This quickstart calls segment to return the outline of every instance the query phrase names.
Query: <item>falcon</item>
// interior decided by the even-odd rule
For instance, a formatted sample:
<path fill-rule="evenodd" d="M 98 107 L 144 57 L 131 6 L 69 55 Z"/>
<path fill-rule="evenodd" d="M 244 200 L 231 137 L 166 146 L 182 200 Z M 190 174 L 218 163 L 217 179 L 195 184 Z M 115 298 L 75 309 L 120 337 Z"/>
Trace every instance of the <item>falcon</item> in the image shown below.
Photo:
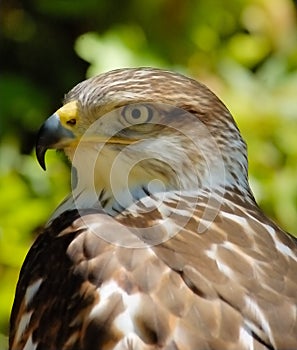
<path fill-rule="evenodd" d="M 36 150 L 39 163 L 45 170 L 45 154 L 48 149 L 56 149 L 65 153 L 71 164 L 71 193 L 55 211 L 29 251 L 20 272 L 10 323 L 9 349 L 14 350 L 210 350 L 297 350 L 297 241 L 266 217 L 256 203 L 248 182 L 246 146 L 231 114 L 221 101 L 205 86 L 194 80 L 173 72 L 151 68 L 118 69 L 78 83 L 66 96 L 63 106 L 45 121 L 38 134 Z"/>

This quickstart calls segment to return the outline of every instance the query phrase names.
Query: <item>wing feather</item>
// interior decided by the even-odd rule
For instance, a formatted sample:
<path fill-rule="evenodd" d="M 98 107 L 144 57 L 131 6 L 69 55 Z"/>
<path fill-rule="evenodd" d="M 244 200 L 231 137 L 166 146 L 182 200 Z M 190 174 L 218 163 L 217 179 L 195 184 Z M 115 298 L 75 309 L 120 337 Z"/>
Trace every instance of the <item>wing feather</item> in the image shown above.
<path fill-rule="evenodd" d="M 192 194 L 192 200 L 175 194 L 174 198 L 189 212 L 190 220 L 177 220 L 173 197 L 168 198 L 167 210 L 158 211 L 158 198 L 150 199 L 154 208 L 149 212 L 142 211 L 135 215 L 135 208 L 131 208 L 114 218 L 108 217 L 103 213 L 94 211 L 66 212 L 52 222 L 37 239 L 28 254 L 21 272 L 11 319 L 11 338 L 10 349 L 73 349 L 77 350 L 98 349 L 177 349 L 214 350 L 277 349 L 286 350 L 297 348 L 297 242 L 287 235 L 254 209 L 237 206 L 226 200 L 217 215 L 206 231 L 198 234 L 199 218 L 207 205 L 207 198 L 202 198 L 195 204 L 196 194 Z M 144 225 L 153 229 L 144 233 L 140 228 Z M 129 246 L 120 245 L 126 238 Z"/>

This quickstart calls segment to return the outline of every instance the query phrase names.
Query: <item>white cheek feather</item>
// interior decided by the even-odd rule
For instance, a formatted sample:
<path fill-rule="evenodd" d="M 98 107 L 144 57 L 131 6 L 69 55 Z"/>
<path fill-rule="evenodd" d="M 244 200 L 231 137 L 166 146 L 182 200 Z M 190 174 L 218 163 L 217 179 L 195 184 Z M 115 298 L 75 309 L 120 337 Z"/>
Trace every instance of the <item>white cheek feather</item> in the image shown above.
<path fill-rule="evenodd" d="M 182 135 L 171 133 L 141 140 L 122 148 L 107 144 L 82 142 L 76 149 L 70 148 L 64 150 L 71 161 L 77 175 L 72 178 L 72 193 L 51 217 L 50 222 L 66 210 L 92 208 L 98 209 L 104 207 L 105 212 L 113 216 L 132 205 L 136 201 L 148 195 L 143 188 L 152 194 L 171 191 L 188 191 L 208 189 L 222 191 L 231 179 L 230 174 L 226 176 L 226 170 L 219 151 L 214 153 L 212 140 L 208 140 L 202 132 L 198 141 L 194 130 L 190 130 L 188 135 Z"/>

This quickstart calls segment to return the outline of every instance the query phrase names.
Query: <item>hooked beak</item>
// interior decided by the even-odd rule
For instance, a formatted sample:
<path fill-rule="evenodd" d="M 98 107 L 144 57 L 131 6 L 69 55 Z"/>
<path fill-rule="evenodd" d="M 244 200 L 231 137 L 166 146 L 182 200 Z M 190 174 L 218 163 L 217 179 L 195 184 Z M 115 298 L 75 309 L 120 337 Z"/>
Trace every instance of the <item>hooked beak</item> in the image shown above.
<path fill-rule="evenodd" d="M 45 154 L 48 149 L 53 148 L 57 148 L 62 147 L 62 145 L 66 143 L 75 138 L 74 134 L 68 129 L 62 126 L 58 113 L 55 113 L 47 119 L 41 127 L 38 133 L 36 144 L 36 153 L 37 159 L 41 167 L 46 171 L 45 160 Z"/>
<path fill-rule="evenodd" d="M 67 103 L 63 106 L 55 113 L 47 119 L 41 127 L 37 136 L 36 149 L 36 153 L 37 159 L 41 167 L 46 171 L 45 160 L 45 154 L 47 150 L 52 148 L 61 149 L 66 146 L 77 145 L 77 142 L 100 143 L 115 144 L 128 145 L 137 142 L 137 139 L 131 139 L 114 136 L 110 137 L 98 134 L 98 132 L 95 133 L 87 132 L 83 135 L 76 135 L 65 125 L 69 124 L 71 125 L 80 121 L 80 113 L 78 104 L 75 100 Z"/>

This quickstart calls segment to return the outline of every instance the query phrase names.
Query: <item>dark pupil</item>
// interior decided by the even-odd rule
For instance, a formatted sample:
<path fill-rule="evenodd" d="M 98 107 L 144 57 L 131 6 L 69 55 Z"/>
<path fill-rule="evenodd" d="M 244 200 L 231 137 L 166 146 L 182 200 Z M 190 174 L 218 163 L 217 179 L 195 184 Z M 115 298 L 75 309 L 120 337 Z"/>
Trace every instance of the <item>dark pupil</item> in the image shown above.
<path fill-rule="evenodd" d="M 141 115 L 141 113 L 139 109 L 133 109 L 131 114 L 134 119 L 138 119 Z"/>

